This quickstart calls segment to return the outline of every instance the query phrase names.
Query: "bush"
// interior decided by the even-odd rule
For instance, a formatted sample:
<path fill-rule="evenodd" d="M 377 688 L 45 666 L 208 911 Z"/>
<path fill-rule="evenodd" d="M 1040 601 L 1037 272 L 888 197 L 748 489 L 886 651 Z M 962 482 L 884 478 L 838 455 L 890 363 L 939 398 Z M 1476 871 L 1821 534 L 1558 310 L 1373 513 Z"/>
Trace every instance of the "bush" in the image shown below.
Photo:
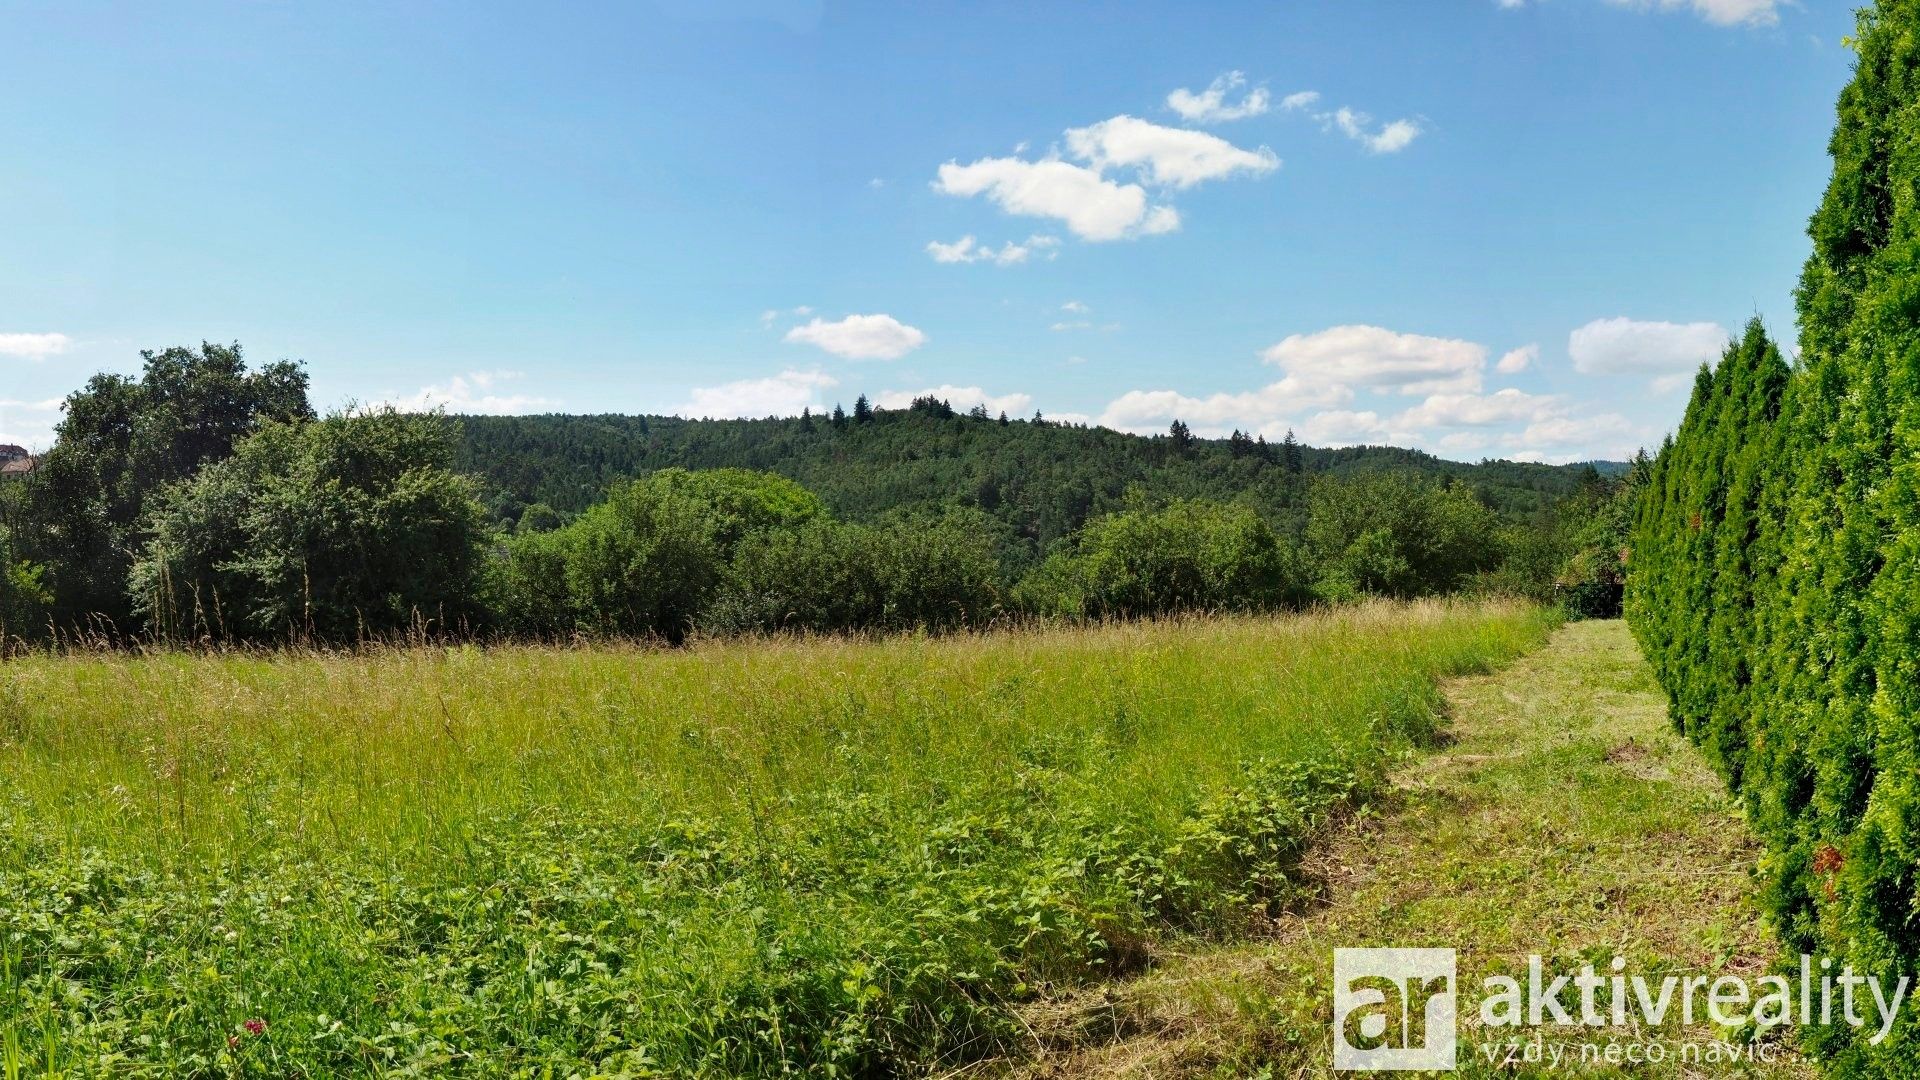
<path fill-rule="evenodd" d="M 1454 590 L 1471 576 L 1500 564 L 1500 547 L 1488 540 L 1499 532 L 1499 517 L 1464 486 L 1443 484 L 1407 475 L 1383 474 L 1350 480 L 1325 479 L 1313 485 L 1305 540 L 1319 569 L 1315 589 L 1323 598 L 1336 599 L 1355 593 L 1401 597 L 1430 595 Z"/>
<path fill-rule="evenodd" d="M 963 516 L 932 519 L 898 519 L 874 526 L 838 523 L 821 517 L 796 529 L 762 531 L 743 543 L 731 569 L 729 585 L 705 624 L 713 631 L 787 629 L 821 631 L 868 629 L 950 629 L 985 623 L 998 611 L 997 564 L 989 537 Z"/>
<path fill-rule="evenodd" d="M 130 578 L 134 606 L 157 635 L 226 638 L 302 637 L 341 642 L 423 625 L 462 626 L 481 614 L 477 596 L 488 524 L 470 481 L 450 471 L 455 425 L 440 415 L 404 415 L 386 409 L 302 424 L 272 424 L 239 444 L 233 457 L 208 465 L 191 479 L 164 492 L 147 520 L 148 540 Z"/>
<path fill-rule="evenodd" d="M 1295 606 L 1306 599 L 1305 578 L 1298 551 L 1281 539 L 1253 510 L 1242 506 L 1187 500 L 1157 510 L 1137 509 L 1094 519 L 1068 546 L 1053 554 L 1022 581 L 1018 593 L 1022 607 L 1037 614 L 1073 617 L 1138 617 L 1190 611 L 1253 611 Z"/>
<path fill-rule="evenodd" d="M 759 544 L 767 537 L 811 537 L 808 544 L 818 545 L 809 523 L 824 521 L 824 509 L 813 494 L 786 478 L 737 468 L 695 472 L 671 468 L 614 487 L 606 501 L 592 507 L 572 523 L 550 531 L 525 531 L 511 539 L 494 571 L 490 595 L 504 625 L 513 630 L 543 634 L 585 632 L 657 636 L 676 643 L 707 616 L 728 576 L 728 564 L 738 548 Z M 735 593 L 714 625 L 746 627 L 763 623 L 759 612 L 743 608 L 742 595 Z M 822 584 L 810 578 L 824 567 L 818 559 L 797 574 L 799 590 L 818 589 Z M 798 559 L 812 549 L 804 545 L 788 552 Z"/>
<path fill-rule="evenodd" d="M 52 598 L 44 583 L 42 568 L 16 556 L 10 535 L 0 526 L 0 655 L 5 655 L 12 642 L 39 637 L 45 632 Z"/>
<path fill-rule="evenodd" d="M 1788 944 L 1873 975 L 1905 975 L 1920 958 L 1920 783 L 1920 539 L 1920 366 L 1920 201 L 1920 158 L 1913 153 L 1920 120 L 1920 2 L 1885 0 L 1860 17 L 1854 78 L 1840 96 L 1830 186 L 1808 229 L 1814 245 L 1797 292 L 1801 355 L 1791 372 L 1756 323 L 1697 384 L 1683 424 L 1655 461 L 1636 514 L 1626 609 L 1683 732 L 1708 749 L 1746 804 L 1749 818 L 1769 847 L 1767 901 Z M 1893 1036 L 1873 1047 L 1843 1025 L 1815 1028 L 1809 1035 L 1837 1075 L 1908 1076 L 1920 1068 L 1920 1041 L 1905 1016 Z"/>

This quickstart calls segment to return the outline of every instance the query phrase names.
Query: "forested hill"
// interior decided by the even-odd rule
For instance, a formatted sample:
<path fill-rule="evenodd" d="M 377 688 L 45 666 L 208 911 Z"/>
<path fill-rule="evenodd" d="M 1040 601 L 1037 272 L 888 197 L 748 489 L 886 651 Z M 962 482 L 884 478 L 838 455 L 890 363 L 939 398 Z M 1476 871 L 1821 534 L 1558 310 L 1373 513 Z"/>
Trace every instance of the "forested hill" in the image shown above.
<path fill-rule="evenodd" d="M 606 415 L 461 416 L 465 433 L 457 467 L 483 478 L 487 505 L 508 521 L 536 502 L 570 516 L 600 499 L 610 482 L 664 468 L 744 467 L 786 475 L 818 493 L 836 515 L 851 520 L 871 519 L 895 510 L 970 504 L 986 511 L 1041 548 L 1098 514 L 1120 507 L 1130 487 L 1154 497 L 1195 497 L 1251 503 L 1278 526 L 1298 531 L 1306 486 L 1313 476 L 1408 472 L 1466 483 L 1505 517 L 1529 518 L 1591 476 L 1589 465 L 1555 466 L 1499 461 L 1465 464 L 1393 446 L 1322 449 L 1244 439 L 1200 440 L 1178 432 L 1150 438 L 1083 426 L 955 414 L 934 402 L 910 410 L 862 412 L 837 423 L 826 417 L 744 420 L 692 420 L 675 417 Z"/>

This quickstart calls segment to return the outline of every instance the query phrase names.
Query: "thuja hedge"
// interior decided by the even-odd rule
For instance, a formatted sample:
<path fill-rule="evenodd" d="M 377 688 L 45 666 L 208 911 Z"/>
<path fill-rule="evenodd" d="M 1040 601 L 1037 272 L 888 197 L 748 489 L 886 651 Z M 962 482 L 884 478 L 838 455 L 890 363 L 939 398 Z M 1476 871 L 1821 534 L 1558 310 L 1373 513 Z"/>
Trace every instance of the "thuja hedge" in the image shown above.
<path fill-rule="evenodd" d="M 1839 100 L 1831 184 L 1809 227 L 1812 247 L 1797 294 L 1802 350 L 1791 370 L 1757 324 L 1698 380 L 1683 425 L 1659 455 L 1635 517 L 1627 613 L 1668 694 L 1676 724 L 1715 757 L 1768 845 L 1766 899 L 1788 946 L 1881 974 L 1920 970 L 1920 525 L 1920 113 L 1920 1 L 1886 0 L 1859 17 L 1856 73 Z M 1841 1025 L 1808 1032 L 1811 1044 L 1842 1075 L 1912 1076 L 1920 1067 L 1920 1025 L 1909 1024 L 1877 1047 Z"/>

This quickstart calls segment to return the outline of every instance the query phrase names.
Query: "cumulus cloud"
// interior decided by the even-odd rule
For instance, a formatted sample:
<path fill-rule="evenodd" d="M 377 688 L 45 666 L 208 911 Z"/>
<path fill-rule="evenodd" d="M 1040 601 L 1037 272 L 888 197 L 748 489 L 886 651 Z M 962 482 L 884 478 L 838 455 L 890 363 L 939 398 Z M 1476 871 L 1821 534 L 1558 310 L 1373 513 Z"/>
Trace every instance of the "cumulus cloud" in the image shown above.
<path fill-rule="evenodd" d="M 1538 344 L 1530 344 L 1509 351 L 1500 358 L 1496 365 L 1496 370 L 1501 373 L 1510 374 L 1521 372 L 1530 367 L 1538 358 L 1540 349 Z"/>
<path fill-rule="evenodd" d="M 15 444 L 34 451 L 43 450 L 54 442 L 54 429 L 64 402 L 60 397 L 36 401 L 0 399 L 0 444 Z"/>
<path fill-rule="evenodd" d="M 760 317 L 761 324 L 765 328 L 771 328 L 776 321 L 786 314 L 798 317 L 805 317 L 811 315 L 814 309 L 807 305 L 800 305 L 783 312 L 777 309 L 769 309 L 763 312 Z"/>
<path fill-rule="evenodd" d="M 1640 10 L 1658 10 L 1664 12 L 1687 9 L 1711 24 L 1723 26 L 1747 25 L 1752 26 L 1765 26 L 1778 24 L 1778 10 L 1783 0 L 1608 0 L 1615 5 Z"/>
<path fill-rule="evenodd" d="M 1298 435 L 1310 444 L 1324 446 L 1342 446 L 1368 444 L 1403 443 L 1414 441 L 1416 437 L 1411 433 L 1398 433 L 1371 410 L 1332 410 L 1309 417 L 1299 430 Z"/>
<path fill-rule="evenodd" d="M 454 414 L 493 415 L 511 415 L 553 410 L 559 401 L 534 395 L 501 392 L 501 384 L 525 378 L 523 373 L 512 371 L 491 371 L 452 376 L 447 382 L 422 387 L 415 393 L 388 402 L 402 412 L 424 412 L 441 409 Z"/>
<path fill-rule="evenodd" d="M 1728 330 L 1713 322 L 1678 323 L 1659 321 L 1643 321 L 1617 317 L 1595 320 L 1570 332 L 1568 348 L 1575 370 L 1585 374 L 1645 374 L 1667 375 L 1686 371 L 1717 358 L 1731 339 Z"/>
<path fill-rule="evenodd" d="M 998 249 L 978 244 L 975 237 L 970 234 L 953 243 L 929 242 L 925 248 L 935 261 L 944 264 L 959 264 L 985 262 L 1001 266 L 1015 265 L 1026 262 L 1036 252 L 1043 253 L 1048 258 L 1055 258 L 1060 241 L 1057 237 L 1035 234 L 1022 243 L 1006 242 Z"/>
<path fill-rule="evenodd" d="M 1208 133 L 1159 125 L 1123 114 L 1083 128 L 1069 129 L 1064 135 L 1070 152 L 1100 172 L 1110 168 L 1137 168 L 1153 185 L 1181 189 L 1189 188 L 1201 182 L 1243 174 L 1260 175 L 1279 168 L 1279 159 L 1265 146 L 1251 152 Z"/>
<path fill-rule="evenodd" d="M 1168 206 L 1150 206 L 1146 190 L 1138 184 L 1122 184 L 1101 176 L 1100 172 L 1058 159 L 1032 161 L 1009 157 L 981 159 L 965 166 L 952 161 L 940 166 L 934 188 L 942 193 L 964 197 L 983 195 L 1009 214 L 1057 219 L 1082 240 L 1107 241 L 1173 231 L 1179 226 L 1178 213 Z"/>
<path fill-rule="evenodd" d="M 689 401 L 675 409 L 676 414 L 691 417 L 730 418 L 753 418 L 795 415 L 810 407 L 819 408 L 818 391 L 838 385 L 836 378 L 822 372 L 787 369 L 774 376 L 740 380 L 710 387 L 699 387 L 691 390 Z"/>
<path fill-rule="evenodd" d="M 1033 396 L 1023 393 L 992 395 L 979 386 L 958 386 L 944 384 L 916 391 L 883 391 L 874 398 L 875 407 L 887 409 L 903 409 L 908 407 L 915 398 L 932 396 L 948 403 L 955 409 L 964 412 L 983 405 L 990 414 L 1004 412 L 1012 416 L 1023 415 L 1033 404 Z"/>
<path fill-rule="evenodd" d="M 1204 91 L 1196 93 L 1180 87 L 1167 96 L 1167 106 L 1188 122 L 1209 123 L 1231 121 L 1264 114 L 1270 109 L 1270 94 L 1265 88 L 1256 88 L 1246 93 L 1238 104 L 1229 105 L 1226 100 L 1228 94 L 1246 85 L 1246 78 L 1241 71 L 1230 71 L 1214 79 Z"/>
<path fill-rule="evenodd" d="M 1292 112 L 1305 109 L 1317 103 L 1321 97 L 1320 92 L 1308 90 L 1289 94 L 1282 99 L 1280 107 L 1283 111 Z"/>
<path fill-rule="evenodd" d="M 1288 418 L 1316 409 L 1346 404 L 1353 397 L 1350 388 L 1289 377 L 1256 390 L 1236 393 L 1216 393 L 1203 397 L 1192 397 L 1173 390 L 1131 390 L 1110 403 L 1097 419 L 1101 425 L 1117 430 L 1147 432 L 1160 430 L 1178 417 L 1203 435 L 1224 435 L 1233 427 L 1257 431 L 1284 430 Z"/>
<path fill-rule="evenodd" d="M 813 345 L 833 355 L 848 359 L 861 359 L 896 360 L 927 342 L 927 335 L 917 328 L 902 323 L 887 314 L 849 315 L 834 323 L 816 317 L 808 323 L 788 330 L 784 342 Z"/>
<path fill-rule="evenodd" d="M 1583 416 L 1566 398 L 1507 388 L 1483 393 L 1480 386 L 1489 351 L 1477 342 L 1401 333 L 1374 326 L 1342 326 L 1287 338 L 1260 354 L 1285 372 L 1281 380 L 1252 391 L 1192 395 L 1169 389 L 1130 391 L 1113 400 L 1098 419 L 1103 426 L 1142 433 L 1158 432 L 1178 418 L 1202 436 L 1218 437 L 1235 428 L 1274 440 L 1290 429 L 1313 445 L 1385 444 L 1418 447 L 1462 457 L 1503 448 L 1503 456 L 1524 460 L 1577 460 L 1587 457 L 1623 457 L 1648 437 L 1648 432 L 1616 413 Z M 1405 395 L 1421 395 L 1419 402 L 1397 410 L 1384 406 Z"/>
<path fill-rule="evenodd" d="M 1374 130 L 1369 130 L 1373 120 L 1368 114 L 1344 106 L 1329 113 L 1320 114 L 1319 118 L 1324 125 L 1337 130 L 1361 144 L 1372 154 L 1390 154 L 1402 150 L 1423 132 L 1414 121 L 1405 118 L 1392 121 Z"/>
<path fill-rule="evenodd" d="M 1533 395 L 1514 388 L 1506 388 L 1491 394 L 1435 394 L 1404 412 L 1399 419 L 1401 426 L 1417 428 L 1483 427 L 1542 421 L 1561 412 L 1562 404 L 1558 397 L 1543 395 Z"/>
<path fill-rule="evenodd" d="M 1561 416 L 1540 421 L 1530 425 L 1509 441 L 1514 450 L 1509 456 L 1516 460 L 1560 463 L 1598 458 L 1625 459 L 1651 439 L 1653 432 L 1617 413 L 1610 412 L 1586 416 Z"/>
<path fill-rule="evenodd" d="M 1487 353 L 1486 347 L 1474 342 L 1403 333 L 1368 325 L 1345 325 L 1306 335 L 1292 335 L 1262 352 L 1263 359 L 1278 366 L 1294 378 L 1325 384 L 1357 385 L 1407 394 L 1459 393 L 1479 390 Z"/>
<path fill-rule="evenodd" d="M 1072 162 L 1055 155 L 1032 161 L 1016 156 L 982 158 L 966 165 L 952 160 L 940 166 L 933 186 L 938 192 L 961 197 L 983 196 L 1009 214 L 1057 219 L 1082 240 L 1108 241 L 1167 233 L 1179 229 L 1182 220 L 1175 207 L 1153 201 L 1146 188 L 1183 190 L 1209 180 L 1268 173 L 1280 167 L 1279 159 L 1268 149 L 1246 150 L 1205 132 L 1167 127 L 1123 114 L 1082 128 L 1069 129 L 1064 137 Z M 1134 179 L 1109 178 L 1108 171 L 1129 171 Z"/>
<path fill-rule="evenodd" d="M 1060 305 L 1060 310 L 1070 313 L 1077 314 L 1087 314 L 1091 310 L 1089 306 L 1077 300 L 1070 300 Z"/>
<path fill-rule="evenodd" d="M 0 333 L 0 356 L 39 361 L 51 356 L 66 352 L 73 344 L 72 339 L 64 333 Z"/>

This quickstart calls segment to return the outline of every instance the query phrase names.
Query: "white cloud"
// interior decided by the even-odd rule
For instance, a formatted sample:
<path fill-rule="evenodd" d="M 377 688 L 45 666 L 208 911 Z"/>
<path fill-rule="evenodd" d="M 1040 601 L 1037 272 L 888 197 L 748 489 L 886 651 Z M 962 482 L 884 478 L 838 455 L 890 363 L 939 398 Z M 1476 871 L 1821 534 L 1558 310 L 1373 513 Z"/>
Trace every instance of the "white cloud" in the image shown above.
<path fill-rule="evenodd" d="M 54 442 L 55 428 L 65 399 L 55 398 L 40 401 L 0 400 L 0 444 L 15 444 L 33 451 L 44 450 Z"/>
<path fill-rule="evenodd" d="M 1449 433 L 1435 441 L 1435 450 L 1442 454 L 1464 454 L 1482 451 L 1493 444 L 1493 439 L 1484 433 L 1471 431 Z"/>
<path fill-rule="evenodd" d="M 1661 11 L 1690 10 L 1709 23 L 1722 26 L 1746 25 L 1753 26 L 1775 25 L 1778 21 L 1778 10 L 1783 0 L 1609 0 L 1616 5 L 1641 10 L 1657 10 Z"/>
<path fill-rule="evenodd" d="M 1230 121 L 1264 114 L 1270 109 L 1270 94 L 1265 88 L 1256 88 L 1248 92 L 1237 105 L 1226 104 L 1226 94 L 1246 85 L 1246 78 L 1241 71 L 1230 71 L 1215 78 L 1205 91 L 1196 94 L 1184 88 L 1177 89 L 1168 95 L 1166 104 L 1188 122 L 1208 123 Z"/>
<path fill-rule="evenodd" d="M 1698 322 L 1685 324 L 1617 318 L 1597 319 L 1570 332 L 1568 348 L 1575 370 L 1584 374 L 1673 373 L 1690 369 L 1717 358 L 1731 339 L 1727 330 L 1714 322 Z"/>
<path fill-rule="evenodd" d="M 964 197 L 984 195 L 1010 214 L 1059 219 L 1078 237 L 1092 241 L 1107 241 L 1172 231 L 1179 226 L 1178 214 L 1170 207 L 1149 207 L 1145 189 L 1137 184 L 1120 184 L 1101 176 L 1099 172 L 1057 159 L 1030 161 L 1010 157 L 981 159 L 965 166 L 951 161 L 940 166 L 934 188 L 942 193 Z"/>
<path fill-rule="evenodd" d="M 1064 135 L 1070 152 L 1102 172 L 1111 167 L 1139 168 L 1147 180 L 1156 185 L 1183 190 L 1205 181 L 1242 174 L 1259 175 L 1278 169 L 1280 160 L 1265 146 L 1253 151 L 1242 149 L 1216 136 L 1202 132 L 1161 126 L 1125 114 L 1082 128 L 1069 129 Z"/>
<path fill-rule="evenodd" d="M 1512 442 L 1518 449 L 1513 456 L 1517 460 L 1571 461 L 1597 458 L 1625 458 L 1646 441 L 1650 433 L 1618 413 L 1605 413 L 1584 417 L 1557 417 L 1530 424 Z"/>
<path fill-rule="evenodd" d="M 1487 351 L 1485 346 L 1469 341 L 1399 333 L 1375 326 L 1351 325 L 1334 327 L 1312 334 L 1291 336 L 1263 351 L 1262 358 L 1299 379 L 1325 384 L 1359 385 L 1406 394 L 1458 393 L 1479 390 Z"/>
<path fill-rule="evenodd" d="M 500 384 L 525 378 L 523 373 L 511 371 L 493 371 L 454 376 L 444 383 L 422 387 L 415 393 L 389 402 L 394 408 L 404 412 L 425 412 L 443 408 L 452 414 L 509 415 L 553 410 L 560 402 L 539 396 L 498 392 Z"/>
<path fill-rule="evenodd" d="M 1110 241 L 1173 232 L 1181 226 L 1180 214 L 1173 206 L 1152 203 L 1144 184 L 1180 191 L 1206 181 L 1239 175 L 1261 175 L 1279 168 L 1280 162 L 1270 149 L 1246 150 L 1205 132 L 1166 127 L 1123 115 L 1064 133 L 1069 153 L 1085 165 L 1053 156 L 1031 161 L 1018 156 L 983 158 L 966 165 L 952 160 L 940 166 L 933 187 L 941 193 L 963 197 L 984 196 L 1009 214 L 1057 219 L 1079 238 L 1091 241 Z M 1105 175 L 1115 169 L 1135 171 L 1138 180 L 1128 183 Z"/>
<path fill-rule="evenodd" d="M 1422 131 L 1418 124 L 1408 119 L 1398 119 L 1385 124 L 1376 131 L 1367 130 L 1373 119 L 1367 114 L 1344 106 L 1336 110 L 1319 116 L 1323 124 L 1337 129 L 1350 138 L 1361 143 L 1370 153 L 1381 154 L 1395 153 L 1409 145 Z"/>
<path fill-rule="evenodd" d="M 1524 371 L 1538 360 L 1540 349 L 1538 344 L 1530 344 L 1509 351 L 1500 358 L 1496 365 L 1496 370 L 1501 373 L 1510 374 Z"/>
<path fill-rule="evenodd" d="M 900 322 L 888 314 L 849 315 L 836 322 L 827 322 L 819 318 L 787 331 L 784 342 L 814 345 L 833 355 L 848 359 L 868 359 L 895 360 L 927 342 L 927 335 L 918 329 Z"/>
<path fill-rule="evenodd" d="M 1664 395 L 1688 388 L 1694 382 L 1696 375 L 1692 372 L 1678 372 L 1671 374 L 1659 376 L 1651 380 L 1649 385 L 1652 393 Z"/>
<path fill-rule="evenodd" d="M 787 369 L 774 376 L 740 380 L 716 386 L 691 389 L 689 401 L 675 409 L 676 414 L 691 417 L 732 418 L 752 418 L 795 415 L 807 408 L 821 408 L 818 391 L 838 385 L 836 378 L 821 372 Z"/>
<path fill-rule="evenodd" d="M 1073 320 L 1071 321 L 1060 321 L 1053 323 L 1049 326 L 1050 331 L 1059 332 L 1082 330 L 1089 330 L 1093 328 L 1093 322 L 1085 320 Z"/>
<path fill-rule="evenodd" d="M 0 356 L 39 361 L 66 351 L 74 344 L 70 337 L 62 333 L 0 333 Z"/>
<path fill-rule="evenodd" d="M 1289 112 L 1298 111 L 1309 107 L 1317 103 L 1321 97 L 1319 92 L 1310 90 L 1292 93 L 1283 98 L 1280 104 L 1281 110 Z"/>
<path fill-rule="evenodd" d="M 1019 416 L 1032 406 L 1033 400 L 1030 394 L 1020 393 L 992 395 L 979 386 L 956 386 L 945 384 L 917 391 L 883 391 L 874 398 L 875 407 L 887 409 L 903 409 L 908 407 L 914 398 L 930 396 L 946 402 L 959 411 L 964 412 L 983 404 L 990 414 L 1005 412 L 1011 416 Z"/>
<path fill-rule="evenodd" d="M 1070 300 L 1060 305 L 1060 310 L 1071 313 L 1078 314 L 1087 314 L 1091 310 L 1089 306 L 1076 300 Z"/>
<path fill-rule="evenodd" d="M 1006 242 L 998 249 L 978 244 L 974 236 L 970 234 L 950 244 L 934 241 L 927 244 L 926 249 L 936 262 L 947 264 L 986 262 L 1001 266 L 1006 266 L 1024 263 L 1036 252 L 1044 253 L 1047 258 L 1056 258 L 1059 238 L 1048 235 L 1033 235 L 1022 243 Z"/>
<path fill-rule="evenodd" d="M 1341 405 L 1351 400 L 1352 392 L 1347 387 L 1320 383 L 1291 376 L 1256 390 L 1236 393 L 1217 393 L 1204 397 L 1192 397 L 1172 390 L 1130 391 L 1111 402 L 1098 418 L 1101 425 L 1118 430 L 1148 432 L 1160 430 L 1176 418 L 1187 422 L 1201 435 L 1223 435 L 1235 427 L 1261 432 L 1286 428 L 1286 419 L 1312 409 Z"/>
<path fill-rule="evenodd" d="M 769 309 L 761 313 L 760 320 L 763 328 L 771 328 L 774 322 L 784 315 L 790 315 L 803 318 L 812 314 L 814 309 L 807 305 L 800 305 L 783 312 L 777 309 Z"/>
<path fill-rule="evenodd" d="M 1397 422 L 1402 426 L 1422 428 L 1488 427 L 1524 422 L 1538 422 L 1558 414 L 1563 408 L 1560 399 L 1553 396 L 1533 395 L 1514 388 L 1506 388 L 1489 395 L 1469 394 L 1435 394 L 1401 414 Z"/>

